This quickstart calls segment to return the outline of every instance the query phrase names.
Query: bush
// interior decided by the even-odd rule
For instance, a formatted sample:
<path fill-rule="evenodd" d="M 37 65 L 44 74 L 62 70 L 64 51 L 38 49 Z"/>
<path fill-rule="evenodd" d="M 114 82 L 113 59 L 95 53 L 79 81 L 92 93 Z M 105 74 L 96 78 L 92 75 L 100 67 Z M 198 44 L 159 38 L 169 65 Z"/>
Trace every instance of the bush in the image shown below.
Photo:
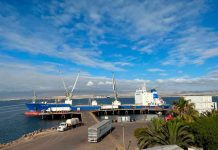
<path fill-rule="evenodd" d="M 189 126 L 188 126 L 179 120 L 178 119 L 174 119 L 170 121 L 166 122 L 165 122 L 161 119 L 154 119 L 149 123 L 147 124 L 145 128 L 139 128 L 135 130 L 135 136 L 138 140 L 138 147 L 141 149 L 155 146 L 156 145 L 170 145 L 175 144 L 183 148 L 187 149 L 187 147 L 193 143 L 194 138 L 192 134 L 192 133 L 189 132 Z"/>
<path fill-rule="evenodd" d="M 204 150 L 217 150 L 218 146 L 218 116 L 216 115 L 214 116 L 203 116 L 199 117 L 196 121 L 191 124 L 191 130 L 194 136 L 195 140 L 195 145 L 199 147 L 203 147 Z"/>

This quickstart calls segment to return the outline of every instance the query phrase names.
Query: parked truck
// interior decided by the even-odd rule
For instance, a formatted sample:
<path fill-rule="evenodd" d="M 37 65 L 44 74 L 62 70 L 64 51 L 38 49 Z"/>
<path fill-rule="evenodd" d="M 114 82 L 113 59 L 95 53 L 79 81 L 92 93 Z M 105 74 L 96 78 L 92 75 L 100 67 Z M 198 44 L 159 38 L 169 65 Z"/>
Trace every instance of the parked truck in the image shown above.
<path fill-rule="evenodd" d="M 104 120 L 88 128 L 88 142 L 97 142 L 105 135 L 111 131 L 112 127 L 112 125 L 111 120 Z"/>
<path fill-rule="evenodd" d="M 57 131 L 62 132 L 66 130 L 68 129 L 66 128 L 68 128 L 66 123 L 65 122 L 61 122 L 57 128 Z"/>
<path fill-rule="evenodd" d="M 79 125 L 83 125 L 82 124 L 79 120 L 78 118 L 70 118 L 72 119 L 67 119 L 66 122 L 61 122 L 57 128 L 57 131 L 61 131 L 60 132 L 64 131 L 73 127 L 75 127 Z"/>
<path fill-rule="evenodd" d="M 76 126 L 80 124 L 80 122 L 78 118 L 70 118 L 72 119 L 67 119 L 66 122 L 67 126 L 70 127 Z"/>

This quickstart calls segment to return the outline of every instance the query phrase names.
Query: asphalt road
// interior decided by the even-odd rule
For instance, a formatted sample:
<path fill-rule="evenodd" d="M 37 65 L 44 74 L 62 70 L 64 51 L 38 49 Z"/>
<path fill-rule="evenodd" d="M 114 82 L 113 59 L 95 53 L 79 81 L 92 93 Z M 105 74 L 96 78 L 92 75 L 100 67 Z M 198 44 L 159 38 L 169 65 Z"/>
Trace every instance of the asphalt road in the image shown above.
<path fill-rule="evenodd" d="M 50 133 L 43 136 L 36 137 L 29 141 L 28 142 L 13 144 L 9 147 L 5 148 L 7 150 L 108 150 L 123 149 L 123 138 L 122 125 L 119 123 L 114 123 L 113 125 L 114 129 L 111 134 L 108 135 L 99 142 L 97 143 L 89 143 L 87 140 L 88 132 L 87 134 L 88 127 L 96 123 L 96 121 L 90 113 L 87 112 L 83 114 L 83 118 L 86 125 L 79 127 L 63 132 L 57 132 L 55 131 Z M 145 123 L 139 122 L 136 122 L 132 123 L 124 123 L 125 134 L 124 139 L 125 137 L 125 147 L 131 146 L 129 148 L 130 150 L 134 150 L 136 148 L 137 142 L 134 136 L 134 131 L 136 128 L 144 126 Z M 131 141 L 130 143 L 128 142 Z"/>

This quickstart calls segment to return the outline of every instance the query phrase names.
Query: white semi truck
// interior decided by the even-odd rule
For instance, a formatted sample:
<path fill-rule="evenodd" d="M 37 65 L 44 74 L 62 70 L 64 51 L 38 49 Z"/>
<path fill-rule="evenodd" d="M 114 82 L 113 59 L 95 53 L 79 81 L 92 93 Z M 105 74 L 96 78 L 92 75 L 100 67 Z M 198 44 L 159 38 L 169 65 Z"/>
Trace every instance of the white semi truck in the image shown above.
<path fill-rule="evenodd" d="M 61 122 L 57 128 L 57 131 L 62 132 L 66 130 L 67 130 L 67 124 L 65 122 Z"/>
<path fill-rule="evenodd" d="M 88 128 L 88 142 L 97 142 L 105 135 L 111 131 L 112 127 L 112 125 L 111 120 L 104 120 Z"/>
<path fill-rule="evenodd" d="M 76 126 L 80 124 L 80 122 L 78 118 L 70 118 L 72 119 L 67 119 L 66 122 L 67 126 L 70 127 Z"/>
<path fill-rule="evenodd" d="M 67 119 L 66 122 L 61 122 L 59 125 L 57 129 L 57 131 L 60 131 L 61 132 L 73 127 L 79 125 L 81 125 L 81 123 L 78 118 L 70 118 L 72 119 Z"/>

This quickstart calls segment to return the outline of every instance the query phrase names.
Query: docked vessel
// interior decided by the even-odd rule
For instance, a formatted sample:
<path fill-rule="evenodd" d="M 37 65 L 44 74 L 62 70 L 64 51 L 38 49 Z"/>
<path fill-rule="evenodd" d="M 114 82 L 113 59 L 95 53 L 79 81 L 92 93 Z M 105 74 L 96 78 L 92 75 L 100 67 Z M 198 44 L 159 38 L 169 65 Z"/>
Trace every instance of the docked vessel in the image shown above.
<path fill-rule="evenodd" d="M 145 82 L 143 86 L 141 89 L 137 89 L 135 93 L 135 103 L 136 105 L 149 106 L 161 106 L 165 105 L 165 103 L 158 95 L 157 91 L 155 89 L 151 89 L 149 92 L 146 88 Z"/>
<path fill-rule="evenodd" d="M 81 111 L 101 110 L 120 109 L 134 109 L 132 108 L 138 109 L 142 109 L 148 107 L 157 107 L 169 109 L 169 105 L 166 105 L 164 101 L 160 98 L 159 97 L 156 90 L 152 89 L 151 91 L 147 91 L 145 85 L 144 85 L 142 89 L 140 89 L 136 90 L 135 95 L 135 104 L 121 104 L 121 101 L 118 100 L 118 95 L 117 91 L 115 78 L 113 74 L 112 84 L 114 93 L 114 99 L 111 104 L 107 105 L 98 104 L 97 100 L 93 99 L 89 99 L 89 105 L 73 105 L 73 101 L 72 99 L 74 90 L 76 86 L 79 76 L 79 74 L 78 74 L 75 81 L 72 90 L 68 89 L 63 78 L 62 79 L 63 84 L 65 89 L 66 98 L 64 102 L 65 103 L 52 103 L 42 102 L 38 102 L 37 103 L 35 93 L 34 95 L 33 102 L 25 104 L 29 110 L 29 111 L 25 113 L 25 115 L 32 116 L 36 116 L 41 112 L 60 112 Z"/>
<path fill-rule="evenodd" d="M 66 112 L 71 111 L 75 111 L 92 110 L 96 110 L 100 108 L 100 106 L 96 106 L 82 105 L 73 106 L 72 103 L 73 100 L 72 99 L 74 90 L 76 86 L 79 76 L 79 74 L 78 74 L 75 81 L 73 86 L 72 89 L 67 88 L 67 87 L 63 78 L 62 77 L 63 86 L 64 84 L 66 98 L 64 102 L 65 103 L 56 103 L 38 102 L 36 101 L 36 97 L 34 93 L 34 96 L 33 101 L 30 103 L 26 103 L 26 105 L 29 110 L 29 112 L 25 112 L 25 115 L 31 116 L 38 115 L 38 112 L 46 111 L 47 112 L 57 112 L 62 111 Z"/>

